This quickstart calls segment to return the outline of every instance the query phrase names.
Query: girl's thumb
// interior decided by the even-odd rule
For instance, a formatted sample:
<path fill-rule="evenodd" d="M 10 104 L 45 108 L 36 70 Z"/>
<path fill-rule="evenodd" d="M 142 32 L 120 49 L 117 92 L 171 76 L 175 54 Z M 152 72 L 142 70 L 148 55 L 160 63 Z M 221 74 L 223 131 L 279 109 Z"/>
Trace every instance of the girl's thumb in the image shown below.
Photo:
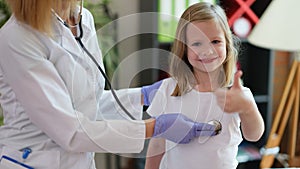
<path fill-rule="evenodd" d="M 233 88 L 241 88 L 241 86 L 240 79 L 242 75 L 243 74 L 241 70 L 239 70 L 235 73 L 234 77 L 234 81 L 232 87 Z"/>

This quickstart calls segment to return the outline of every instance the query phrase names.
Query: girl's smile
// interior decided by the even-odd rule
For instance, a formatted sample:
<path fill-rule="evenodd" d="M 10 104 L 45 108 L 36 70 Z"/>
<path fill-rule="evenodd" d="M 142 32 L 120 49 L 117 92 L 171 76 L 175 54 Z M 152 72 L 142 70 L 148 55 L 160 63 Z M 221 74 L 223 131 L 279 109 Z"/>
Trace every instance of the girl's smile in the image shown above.
<path fill-rule="evenodd" d="M 218 57 L 213 57 L 215 58 L 210 58 L 198 59 L 201 63 L 206 64 L 211 63 L 220 58 Z"/>

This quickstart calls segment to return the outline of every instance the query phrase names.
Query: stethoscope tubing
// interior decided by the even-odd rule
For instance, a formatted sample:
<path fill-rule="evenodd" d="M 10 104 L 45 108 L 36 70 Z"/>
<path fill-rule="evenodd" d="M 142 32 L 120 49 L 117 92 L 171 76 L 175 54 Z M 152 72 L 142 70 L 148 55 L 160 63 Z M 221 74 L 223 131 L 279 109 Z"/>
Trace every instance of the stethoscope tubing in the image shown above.
<path fill-rule="evenodd" d="M 131 120 L 136 120 L 136 118 L 132 116 L 129 112 L 124 106 L 119 99 L 114 89 L 113 88 L 109 79 L 104 71 L 98 63 L 95 58 L 89 51 L 85 46 L 82 41 L 83 34 L 82 21 L 82 16 L 80 12 L 79 18 L 79 29 L 80 33 L 79 36 L 75 36 L 75 39 L 81 47 L 86 53 L 89 57 L 94 63 L 97 67 L 101 74 L 104 78 L 115 100 L 120 107 L 126 114 Z M 66 22 L 62 20 L 54 10 L 52 10 L 52 11 L 58 20 L 60 22 L 65 26 L 69 28 L 71 27 L 66 23 Z"/>
<path fill-rule="evenodd" d="M 106 82 L 109 87 L 112 94 L 115 100 L 121 108 L 126 114 L 129 117 L 133 120 L 136 120 L 128 111 L 123 105 L 116 94 L 113 88 L 109 79 L 101 67 L 91 53 L 87 50 L 85 46 L 81 40 L 81 37 L 75 37 L 76 40 L 82 48 L 87 54 L 93 62 L 94 62 L 98 69 L 101 73 L 103 77 L 104 77 Z M 81 26 L 80 25 L 79 28 L 81 32 L 82 30 Z M 81 23 L 78 24 L 81 25 Z M 81 34 L 82 36 L 82 33 Z"/>

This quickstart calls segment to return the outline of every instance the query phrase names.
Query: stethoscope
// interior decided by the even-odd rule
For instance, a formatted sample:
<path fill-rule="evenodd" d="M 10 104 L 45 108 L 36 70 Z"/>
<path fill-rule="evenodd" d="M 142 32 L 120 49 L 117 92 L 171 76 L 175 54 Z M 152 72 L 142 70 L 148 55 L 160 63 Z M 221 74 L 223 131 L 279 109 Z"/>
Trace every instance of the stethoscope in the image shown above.
<path fill-rule="evenodd" d="M 104 71 L 98 63 L 95 58 L 88 50 L 83 43 L 81 39 L 82 39 L 83 35 L 82 20 L 82 11 L 83 1 L 81 1 L 80 9 L 79 14 L 79 23 L 74 26 L 71 26 L 74 27 L 79 28 L 79 36 L 75 36 L 75 39 L 81 47 L 87 54 L 97 67 L 105 79 L 106 82 L 113 96 L 117 103 L 130 119 L 135 120 L 136 120 L 123 105 L 116 94 L 113 88 L 109 79 Z M 218 134 L 221 132 L 222 128 L 222 126 L 220 120 L 212 120 L 208 122 L 208 124 L 215 125 L 216 127 L 215 131 L 217 135 Z M 71 27 L 68 23 L 63 20 L 53 9 L 52 12 L 61 23 L 68 28 L 72 28 Z"/>
<path fill-rule="evenodd" d="M 97 67 L 100 72 L 105 79 L 106 82 L 113 96 L 117 103 L 130 119 L 135 120 L 136 120 L 129 112 L 124 106 L 119 99 L 114 90 L 109 79 L 104 71 L 98 63 L 95 58 L 88 50 L 83 43 L 81 39 L 82 39 L 83 35 L 82 20 L 82 11 L 83 1 L 81 1 L 80 9 L 79 14 L 79 23 L 74 26 L 71 26 L 66 22 L 52 9 L 52 12 L 58 20 L 60 22 L 65 26 L 68 28 L 74 27 L 79 28 L 79 36 L 75 36 L 75 39 L 81 47 L 86 53 L 94 63 Z"/>

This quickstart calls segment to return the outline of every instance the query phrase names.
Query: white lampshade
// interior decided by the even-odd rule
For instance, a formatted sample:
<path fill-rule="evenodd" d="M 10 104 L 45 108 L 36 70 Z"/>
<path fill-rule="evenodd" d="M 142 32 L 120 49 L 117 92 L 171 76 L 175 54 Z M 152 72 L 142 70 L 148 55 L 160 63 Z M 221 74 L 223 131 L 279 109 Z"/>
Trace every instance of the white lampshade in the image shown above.
<path fill-rule="evenodd" d="M 251 33 L 248 37 L 248 41 L 252 44 L 260 47 L 286 51 L 300 51 L 300 0 L 272 0 L 271 2 L 261 17 L 259 22 L 257 24 L 253 29 Z"/>

